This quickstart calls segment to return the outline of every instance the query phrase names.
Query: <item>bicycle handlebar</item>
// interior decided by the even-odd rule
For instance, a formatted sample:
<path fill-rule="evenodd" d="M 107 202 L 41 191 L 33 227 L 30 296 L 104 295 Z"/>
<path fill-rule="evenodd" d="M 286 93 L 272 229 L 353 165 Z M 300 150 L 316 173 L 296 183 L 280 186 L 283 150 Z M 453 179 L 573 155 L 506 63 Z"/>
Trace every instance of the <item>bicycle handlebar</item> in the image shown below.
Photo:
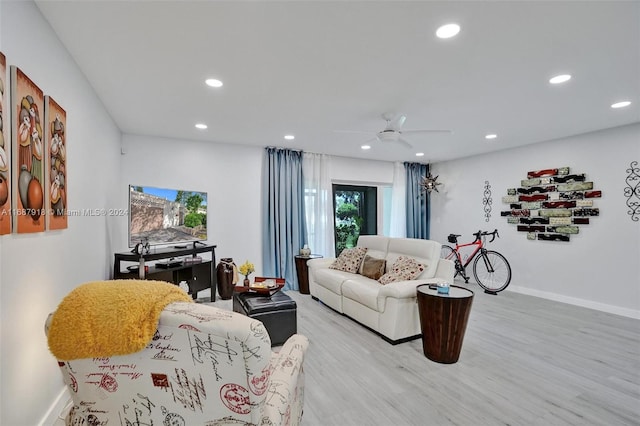
<path fill-rule="evenodd" d="M 483 231 L 479 230 L 478 232 L 473 234 L 476 238 L 475 238 L 474 242 L 480 240 L 481 236 L 485 236 L 492 235 L 492 239 L 489 241 L 490 243 L 494 241 L 496 237 L 500 237 L 497 229 L 496 228 L 493 232 Z"/>

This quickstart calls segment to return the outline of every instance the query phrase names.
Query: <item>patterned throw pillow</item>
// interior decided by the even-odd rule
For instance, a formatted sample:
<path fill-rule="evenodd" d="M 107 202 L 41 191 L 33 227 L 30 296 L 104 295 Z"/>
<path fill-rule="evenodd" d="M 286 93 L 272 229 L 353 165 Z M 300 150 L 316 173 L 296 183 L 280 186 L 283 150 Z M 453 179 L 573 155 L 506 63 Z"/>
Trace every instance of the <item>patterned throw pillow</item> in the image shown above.
<path fill-rule="evenodd" d="M 378 281 L 382 284 L 388 284 L 393 282 L 409 280 L 413 279 L 419 275 L 426 267 L 415 260 L 415 259 L 405 256 L 399 256 L 387 273 L 384 274 Z"/>
<path fill-rule="evenodd" d="M 353 248 L 345 249 L 341 252 L 339 256 L 333 263 L 329 268 L 353 273 L 357 273 L 359 269 L 363 259 L 366 253 L 367 249 L 362 247 L 355 247 Z"/>
<path fill-rule="evenodd" d="M 365 276 L 372 279 L 377 280 L 384 274 L 386 263 L 386 259 L 377 259 L 370 256 L 366 255 L 363 262 L 361 275 Z"/>

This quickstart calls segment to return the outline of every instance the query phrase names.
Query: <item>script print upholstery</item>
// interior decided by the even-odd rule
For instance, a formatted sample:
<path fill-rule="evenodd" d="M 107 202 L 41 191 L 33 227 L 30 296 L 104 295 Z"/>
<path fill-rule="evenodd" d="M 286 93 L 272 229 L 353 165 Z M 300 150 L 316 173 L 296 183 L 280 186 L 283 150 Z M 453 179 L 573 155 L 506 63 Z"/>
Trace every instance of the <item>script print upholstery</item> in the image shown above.
<path fill-rule="evenodd" d="M 262 323 L 242 315 L 199 304 L 178 302 L 167 306 L 161 315 L 158 328 L 151 342 L 142 351 L 127 355 L 58 362 L 73 400 L 73 406 L 66 419 L 67 425 L 95 425 L 110 424 L 133 425 L 151 424 L 158 425 L 220 425 L 235 424 L 258 425 L 299 425 L 302 415 L 304 378 L 302 363 L 309 341 L 302 335 L 293 335 L 277 353 L 271 352 L 270 339 Z"/>

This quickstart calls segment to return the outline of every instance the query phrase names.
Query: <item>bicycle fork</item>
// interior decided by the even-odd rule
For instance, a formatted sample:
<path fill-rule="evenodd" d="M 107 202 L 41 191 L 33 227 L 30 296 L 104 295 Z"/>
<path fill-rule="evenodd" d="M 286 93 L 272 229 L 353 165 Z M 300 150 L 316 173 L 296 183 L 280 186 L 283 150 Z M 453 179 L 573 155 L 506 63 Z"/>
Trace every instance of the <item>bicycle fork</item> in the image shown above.
<path fill-rule="evenodd" d="M 486 268 L 489 273 L 493 273 L 496 271 L 495 270 L 492 264 L 487 255 L 487 250 L 483 248 L 482 247 L 480 255 L 482 258 Z"/>

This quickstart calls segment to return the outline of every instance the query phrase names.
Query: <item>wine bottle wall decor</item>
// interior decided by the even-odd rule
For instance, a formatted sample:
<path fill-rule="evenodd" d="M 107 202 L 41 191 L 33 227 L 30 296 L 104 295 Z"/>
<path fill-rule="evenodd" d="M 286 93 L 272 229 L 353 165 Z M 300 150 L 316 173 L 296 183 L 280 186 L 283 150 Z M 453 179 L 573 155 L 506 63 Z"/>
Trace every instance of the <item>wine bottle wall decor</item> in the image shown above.
<path fill-rule="evenodd" d="M 579 234 L 581 225 L 590 225 L 590 217 L 599 217 L 599 208 L 595 206 L 594 199 L 601 198 L 602 191 L 594 189 L 594 183 L 588 180 L 587 175 L 583 173 L 570 173 L 569 167 L 562 167 L 528 172 L 526 178 L 520 181 L 520 187 L 507 189 L 507 196 L 502 197 L 502 202 L 509 205 L 509 210 L 501 210 L 501 216 L 506 217 L 509 224 L 516 225 L 517 231 L 525 233 L 528 240 L 558 241 L 566 242 L 570 241 L 570 235 Z"/>

